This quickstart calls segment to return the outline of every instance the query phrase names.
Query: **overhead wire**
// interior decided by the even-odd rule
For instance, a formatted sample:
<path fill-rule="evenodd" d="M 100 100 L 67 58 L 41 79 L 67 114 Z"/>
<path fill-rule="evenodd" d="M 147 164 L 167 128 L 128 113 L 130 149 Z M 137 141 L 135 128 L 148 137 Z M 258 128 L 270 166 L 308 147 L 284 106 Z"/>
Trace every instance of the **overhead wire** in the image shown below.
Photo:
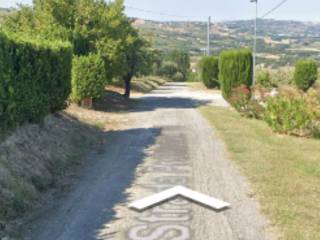
<path fill-rule="evenodd" d="M 264 14 L 265 15 L 263 15 L 259 18 L 264 18 L 266 17 L 275 11 L 288 1 L 289 0 L 283 0 L 275 6 Z"/>
<path fill-rule="evenodd" d="M 170 14 L 162 12 L 153 11 L 144 9 L 131 6 L 127 5 L 125 7 L 129 9 L 135 10 L 138 11 L 155 15 L 159 15 L 164 16 L 176 18 L 189 19 L 199 19 L 199 17 L 193 16 L 188 16 L 178 15 Z M 287 0 L 283 0 L 275 6 L 260 17 L 260 18 L 264 18 L 266 17 L 275 11 L 287 2 L 289 1 Z"/>

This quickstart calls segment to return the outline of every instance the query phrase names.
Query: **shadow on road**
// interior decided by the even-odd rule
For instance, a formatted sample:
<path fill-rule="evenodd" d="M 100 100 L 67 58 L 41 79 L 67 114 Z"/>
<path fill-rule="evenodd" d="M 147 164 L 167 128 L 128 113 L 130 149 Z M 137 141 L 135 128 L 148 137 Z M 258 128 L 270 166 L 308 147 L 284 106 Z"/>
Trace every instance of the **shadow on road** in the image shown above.
<path fill-rule="evenodd" d="M 103 202 L 101 206 L 96 209 L 97 214 L 103 212 L 103 217 L 99 222 L 94 233 L 94 239 L 105 239 L 115 234 L 116 233 L 104 233 L 99 230 L 105 228 L 105 224 L 119 220 L 116 216 L 115 206 L 122 203 L 127 203 L 129 197 L 130 197 L 126 191 L 134 181 L 137 176 L 138 178 L 136 171 L 139 166 L 148 153 L 148 149 L 155 144 L 156 139 L 161 133 L 161 128 L 139 128 L 137 129 L 132 129 L 119 131 L 107 132 L 106 135 L 107 145 L 110 140 L 111 146 L 107 147 L 107 151 L 102 155 L 105 156 L 105 160 L 111 162 L 110 166 L 105 166 L 105 170 L 109 172 L 109 176 L 104 182 L 104 189 L 106 194 L 102 195 Z M 105 175 L 102 172 L 101 175 Z"/>
<path fill-rule="evenodd" d="M 162 108 L 167 109 L 189 109 L 196 108 L 202 105 L 205 105 L 210 103 L 213 101 L 203 100 L 199 100 L 191 98 L 183 97 L 173 97 L 151 96 L 145 96 L 147 97 L 142 97 L 140 98 L 140 102 L 138 106 L 130 110 L 130 111 L 135 112 L 141 112 L 152 111 L 156 109 Z"/>
<path fill-rule="evenodd" d="M 110 131 L 105 133 L 104 142 L 104 152 L 96 153 L 92 154 L 86 162 L 79 177 L 79 181 L 65 197 L 54 203 L 54 206 L 48 206 L 41 210 L 40 217 L 27 227 L 27 231 L 24 239 L 41 240 L 71 239 L 84 240 L 90 240 L 107 239 L 116 233 L 106 233 L 106 224 L 117 220 L 115 206 L 127 202 L 129 197 L 127 190 L 134 181 L 137 176 L 137 168 L 141 164 L 148 153 L 148 149 L 155 143 L 156 139 L 161 133 L 161 128 L 137 128 L 117 131 Z"/>
<path fill-rule="evenodd" d="M 99 100 L 95 100 L 93 103 L 93 110 L 105 112 L 129 112 L 133 107 L 137 105 L 138 100 L 136 99 L 127 99 L 121 94 L 120 93 L 108 90 L 105 90 L 103 97 Z"/>
<path fill-rule="evenodd" d="M 152 91 L 151 93 L 139 98 L 135 98 L 127 99 L 120 94 L 116 92 L 110 91 L 105 91 L 104 97 L 100 100 L 94 102 L 93 107 L 94 110 L 105 112 L 141 112 L 152 111 L 156 109 L 163 108 L 171 109 L 176 108 L 186 109 L 189 108 L 196 108 L 202 105 L 212 103 L 212 101 L 195 99 L 191 97 L 185 96 L 176 96 L 173 94 L 178 93 L 182 90 L 187 89 L 187 85 L 183 83 L 167 83 L 166 85 L 162 86 L 157 89 Z"/>

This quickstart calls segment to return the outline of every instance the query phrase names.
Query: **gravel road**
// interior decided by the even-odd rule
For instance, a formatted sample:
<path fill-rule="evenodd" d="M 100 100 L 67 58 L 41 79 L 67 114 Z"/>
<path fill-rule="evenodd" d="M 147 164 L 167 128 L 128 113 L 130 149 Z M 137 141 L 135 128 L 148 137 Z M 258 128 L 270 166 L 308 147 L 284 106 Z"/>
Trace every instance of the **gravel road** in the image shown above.
<path fill-rule="evenodd" d="M 219 93 L 211 93 L 189 89 L 186 84 L 168 83 L 157 90 L 140 98 L 142 103 L 125 116 L 133 122 L 124 129 L 104 134 L 107 142 L 105 153 L 90 155 L 78 182 L 67 196 L 57 201 L 54 207 L 44 213 L 43 216 L 31 223 L 25 235 L 26 240 L 103 240 L 107 239 L 124 240 L 156 240 L 160 239 L 175 240 L 197 239 L 202 240 L 266 240 L 272 239 L 266 218 L 260 214 L 258 205 L 246 180 L 228 158 L 223 144 L 207 121 L 201 115 L 195 107 L 204 104 L 209 104 L 228 107 Z M 183 185 L 230 203 L 232 208 L 217 212 L 180 198 L 174 199 L 168 202 L 142 212 L 131 211 L 127 206 L 130 202 L 176 185 Z"/>

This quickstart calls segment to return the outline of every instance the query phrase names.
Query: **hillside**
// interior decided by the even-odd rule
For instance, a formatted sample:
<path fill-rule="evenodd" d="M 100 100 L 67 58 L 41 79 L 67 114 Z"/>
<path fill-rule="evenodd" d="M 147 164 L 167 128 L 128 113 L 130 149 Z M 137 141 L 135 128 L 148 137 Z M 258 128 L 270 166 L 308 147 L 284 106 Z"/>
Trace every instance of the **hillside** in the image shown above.
<path fill-rule="evenodd" d="M 11 10 L 6 8 L 0 8 L 0 22 L 3 18 L 3 17 L 10 13 Z"/>
<path fill-rule="evenodd" d="M 260 19 L 258 22 L 258 53 L 259 62 L 269 65 L 285 65 L 293 62 L 300 57 L 311 57 L 320 60 L 320 23 L 303 22 L 293 21 L 264 20 Z M 134 25 L 144 34 L 153 38 L 157 47 L 162 50 L 167 51 L 174 49 L 178 49 L 190 51 L 192 55 L 197 56 L 204 54 L 201 49 L 206 48 L 206 31 L 207 25 L 203 22 L 160 22 L 137 19 Z M 230 21 L 214 23 L 211 28 L 211 33 L 212 39 L 211 41 L 212 51 L 216 54 L 223 49 L 242 47 L 252 47 L 252 42 L 253 22 L 248 20 L 242 20 L 240 21 Z"/>
<path fill-rule="evenodd" d="M 292 21 L 283 21 L 268 19 L 259 19 L 258 24 L 258 63 L 266 65 L 277 66 L 281 66 L 294 63 L 297 58 L 313 58 L 320 61 L 320 23 Z M 164 22 L 136 19 L 134 25 L 146 36 L 152 38 L 157 48 L 164 51 L 170 51 L 174 49 L 178 49 L 188 51 L 194 56 L 199 56 L 203 55 L 203 50 L 207 44 L 207 24 L 204 22 L 183 22 L 172 21 Z M 226 21 L 213 23 L 211 29 L 211 44 L 213 53 L 218 54 L 221 50 L 226 49 L 242 47 L 251 47 L 253 43 L 253 21 L 247 20 L 241 20 L 237 21 Z M 0 8 L 0 21 L 11 11 L 10 9 Z"/>

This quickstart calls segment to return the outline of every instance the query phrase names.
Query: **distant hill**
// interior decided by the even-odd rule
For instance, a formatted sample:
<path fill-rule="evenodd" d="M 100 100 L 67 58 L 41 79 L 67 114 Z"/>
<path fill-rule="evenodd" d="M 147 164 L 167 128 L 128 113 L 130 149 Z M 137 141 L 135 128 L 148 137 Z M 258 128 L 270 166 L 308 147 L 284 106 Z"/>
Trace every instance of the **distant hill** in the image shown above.
<path fill-rule="evenodd" d="M 268 19 L 259 19 L 258 24 L 258 63 L 273 66 L 285 65 L 294 63 L 299 58 L 315 58 L 320 64 L 320 23 L 292 21 L 283 21 Z M 135 19 L 134 24 L 140 31 L 144 35 L 152 38 L 157 48 L 164 51 L 171 51 L 174 49 L 178 49 L 190 52 L 192 56 L 197 57 L 203 55 L 203 50 L 207 44 L 207 26 L 205 22 L 180 22 L 172 21 L 164 22 Z M 245 20 L 228 21 L 213 23 L 211 29 L 211 45 L 213 54 L 218 54 L 221 50 L 242 47 L 251 47 L 253 44 L 253 21 Z M 4 16 L 10 13 L 13 9 L 0 8 L 0 23 Z"/>
<path fill-rule="evenodd" d="M 3 20 L 4 16 L 8 15 L 12 10 L 7 8 L 0 8 L 0 22 Z"/>
<path fill-rule="evenodd" d="M 292 63 L 298 58 L 305 57 L 309 57 L 314 58 L 320 61 L 320 23 L 289 21 L 282 21 L 267 19 L 259 19 L 258 24 L 258 59 L 260 63 L 277 66 Z M 206 34 L 207 25 L 203 22 L 161 22 L 136 19 L 134 24 L 144 35 L 153 37 L 157 48 L 166 51 L 177 49 L 188 51 L 195 56 L 199 56 L 203 54 L 202 49 L 206 47 Z M 253 21 L 242 20 L 240 21 L 229 21 L 214 23 L 211 28 L 211 34 L 212 38 L 211 43 L 213 53 L 218 54 L 221 50 L 226 49 L 242 47 L 251 47 L 253 43 Z"/>
<path fill-rule="evenodd" d="M 0 15 L 5 15 L 11 12 L 13 10 L 6 8 L 0 8 Z"/>

